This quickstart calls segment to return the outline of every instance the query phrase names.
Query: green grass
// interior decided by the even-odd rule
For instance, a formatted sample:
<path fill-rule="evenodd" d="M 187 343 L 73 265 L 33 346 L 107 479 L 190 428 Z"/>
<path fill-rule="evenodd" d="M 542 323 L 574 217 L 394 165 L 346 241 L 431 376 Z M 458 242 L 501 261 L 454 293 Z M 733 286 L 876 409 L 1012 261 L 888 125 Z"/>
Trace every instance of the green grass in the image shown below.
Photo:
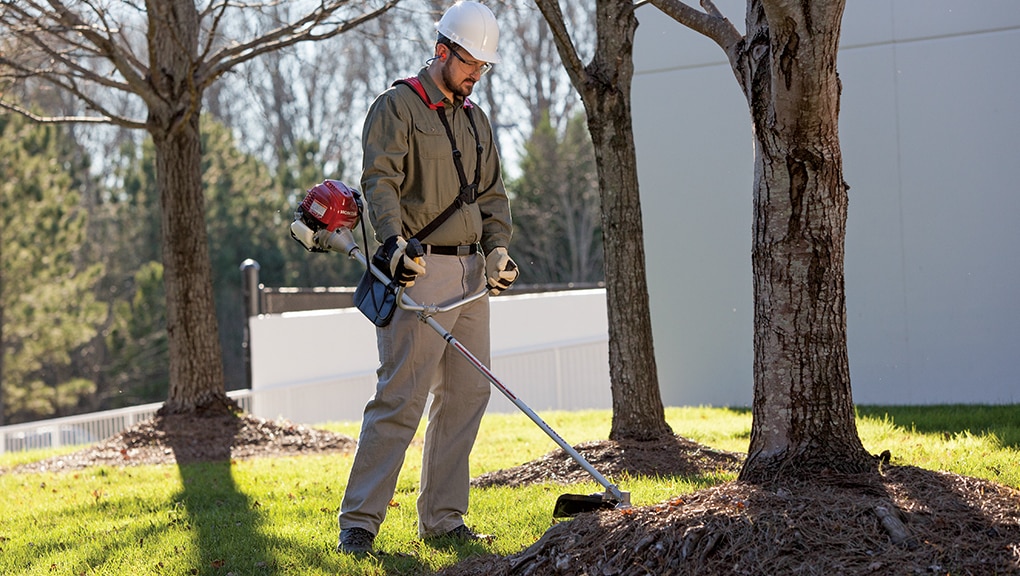
<path fill-rule="evenodd" d="M 941 406 L 863 406 L 858 408 L 858 422 L 859 432 L 866 448 L 873 453 L 890 450 L 893 464 L 910 464 L 933 470 L 942 470 L 985 479 L 1020 488 L 1020 405 L 945 405 Z"/>
<path fill-rule="evenodd" d="M 446 548 L 428 547 L 416 538 L 415 500 L 420 462 L 420 443 L 413 444 L 398 482 L 398 490 L 376 545 L 388 554 L 379 558 L 354 559 L 336 554 L 336 516 L 351 463 L 351 456 L 309 456 L 180 466 L 106 467 L 74 472 L 0 475 L 0 574 L 146 574 L 173 575 L 350 574 L 355 575 L 428 574 L 470 555 L 487 552 L 511 554 L 531 545 L 551 524 L 551 509 L 558 494 L 601 491 L 597 483 L 567 487 L 552 485 L 474 490 L 468 523 L 478 531 L 497 535 L 494 543 Z M 1008 406 L 859 407 L 858 429 L 869 452 L 891 451 L 894 462 L 985 478 L 1020 488 L 1020 405 Z M 472 474 L 513 466 L 549 453 L 556 446 L 522 414 L 485 416 L 472 461 Z M 669 408 L 666 417 L 676 433 L 716 448 L 740 452 L 747 450 L 751 424 L 749 409 Z M 615 478 L 623 489 L 630 491 L 635 505 L 648 505 L 732 479 L 732 475 L 721 474 L 698 478 Z M 572 444 L 608 437 L 611 415 L 606 411 L 542 414 L 549 424 Z M 50 451 L 0 455 L 0 465 L 9 466 L 58 453 Z M 329 423 L 320 427 L 357 436 L 357 423 Z"/>

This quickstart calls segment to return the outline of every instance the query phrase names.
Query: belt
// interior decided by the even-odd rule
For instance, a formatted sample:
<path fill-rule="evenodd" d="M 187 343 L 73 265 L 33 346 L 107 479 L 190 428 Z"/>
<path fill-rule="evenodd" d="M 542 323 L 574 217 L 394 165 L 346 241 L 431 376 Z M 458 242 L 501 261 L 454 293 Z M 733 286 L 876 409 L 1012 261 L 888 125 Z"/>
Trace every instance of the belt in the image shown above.
<path fill-rule="evenodd" d="M 426 254 L 446 255 L 457 256 L 465 256 L 474 254 L 478 252 L 479 248 L 478 244 L 474 244 L 455 246 L 451 246 L 427 245 L 423 245 Z"/>

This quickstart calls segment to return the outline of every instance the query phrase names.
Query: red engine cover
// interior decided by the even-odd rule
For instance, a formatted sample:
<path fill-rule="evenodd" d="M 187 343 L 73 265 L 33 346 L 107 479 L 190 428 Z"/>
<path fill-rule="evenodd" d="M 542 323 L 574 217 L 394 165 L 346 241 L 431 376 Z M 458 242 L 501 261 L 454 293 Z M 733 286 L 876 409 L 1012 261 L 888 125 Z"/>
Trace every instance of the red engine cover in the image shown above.
<path fill-rule="evenodd" d="M 314 229 L 324 228 L 332 232 L 339 228 L 344 227 L 352 229 L 356 227 L 359 221 L 359 213 L 356 192 L 340 181 L 327 179 L 307 191 L 307 194 L 300 206 L 304 216 L 305 223 Z"/>

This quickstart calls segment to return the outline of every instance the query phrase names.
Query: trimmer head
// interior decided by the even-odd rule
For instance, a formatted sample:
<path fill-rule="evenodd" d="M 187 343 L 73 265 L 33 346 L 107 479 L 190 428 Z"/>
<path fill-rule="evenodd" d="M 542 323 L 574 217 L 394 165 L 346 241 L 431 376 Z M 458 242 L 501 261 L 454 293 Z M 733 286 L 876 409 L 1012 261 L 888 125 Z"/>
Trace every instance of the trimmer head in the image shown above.
<path fill-rule="evenodd" d="M 564 494 L 559 496 L 555 504 L 553 514 L 553 518 L 570 518 L 579 514 L 604 510 L 630 508 L 630 492 L 618 492 L 621 498 L 617 498 L 608 493 L 599 493 L 588 495 Z"/>

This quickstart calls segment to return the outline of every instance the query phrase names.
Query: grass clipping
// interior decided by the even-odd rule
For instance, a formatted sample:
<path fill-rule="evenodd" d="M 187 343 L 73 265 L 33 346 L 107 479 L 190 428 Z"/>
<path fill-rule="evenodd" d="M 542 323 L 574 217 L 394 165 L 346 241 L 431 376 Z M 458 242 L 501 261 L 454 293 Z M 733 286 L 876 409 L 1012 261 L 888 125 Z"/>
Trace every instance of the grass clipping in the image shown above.
<path fill-rule="evenodd" d="M 484 574 L 488 576 L 521 575 L 601 576 L 747 574 L 803 574 L 807 575 L 858 574 L 1020 574 L 1020 491 L 983 480 L 908 466 L 886 466 L 880 475 L 820 475 L 809 480 L 784 479 L 768 486 L 734 481 L 654 506 L 585 514 L 553 526 L 536 543 L 520 553 L 505 557 L 491 555 L 472 558 L 439 572 L 445 576 Z M 551 474 L 562 474 L 563 459 L 551 455 L 519 468 L 520 477 L 541 476 L 541 469 L 555 461 Z"/>

